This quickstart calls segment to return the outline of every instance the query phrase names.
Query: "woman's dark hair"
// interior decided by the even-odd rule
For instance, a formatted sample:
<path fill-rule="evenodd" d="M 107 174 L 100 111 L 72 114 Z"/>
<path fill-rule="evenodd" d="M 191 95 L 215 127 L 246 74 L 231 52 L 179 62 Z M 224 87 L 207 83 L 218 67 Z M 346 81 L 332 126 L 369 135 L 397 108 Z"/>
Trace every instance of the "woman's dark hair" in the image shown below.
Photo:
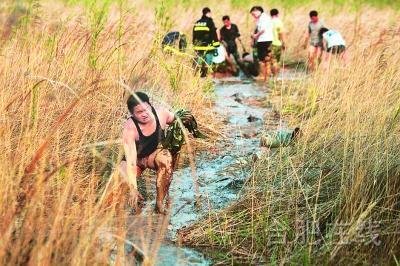
<path fill-rule="evenodd" d="M 138 91 L 140 92 L 135 92 L 128 97 L 127 104 L 128 109 L 132 114 L 133 112 L 134 107 L 144 102 L 150 104 L 149 98 L 148 95 L 143 92 Z"/>
<path fill-rule="evenodd" d="M 309 12 L 309 16 L 311 17 L 318 16 L 318 12 L 315 10 L 313 10 Z"/>
<path fill-rule="evenodd" d="M 324 33 L 330 30 L 324 27 L 323 27 L 319 30 L 318 35 L 321 40 L 322 38 Z"/>
<path fill-rule="evenodd" d="M 227 15 L 226 15 L 222 17 L 222 21 L 229 20 L 230 20 L 230 17 Z"/>
<path fill-rule="evenodd" d="M 264 12 L 263 8 L 260 6 L 253 6 L 250 11 L 250 13 L 257 10 L 261 12 L 262 14 Z"/>
<path fill-rule="evenodd" d="M 274 8 L 275 9 L 271 9 L 270 11 L 270 15 L 272 16 L 275 16 L 279 14 L 279 11 L 278 10 Z"/>

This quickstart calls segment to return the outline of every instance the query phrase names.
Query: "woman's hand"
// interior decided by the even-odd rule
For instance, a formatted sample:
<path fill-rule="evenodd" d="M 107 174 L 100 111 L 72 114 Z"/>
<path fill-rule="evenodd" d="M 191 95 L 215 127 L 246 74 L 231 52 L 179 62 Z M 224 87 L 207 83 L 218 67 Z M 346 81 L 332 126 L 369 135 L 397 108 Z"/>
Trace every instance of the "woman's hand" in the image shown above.
<path fill-rule="evenodd" d="M 130 207 L 134 208 L 137 213 L 139 211 L 138 202 L 144 200 L 143 196 L 140 194 L 136 188 L 131 188 L 130 191 L 129 195 L 128 204 Z"/>

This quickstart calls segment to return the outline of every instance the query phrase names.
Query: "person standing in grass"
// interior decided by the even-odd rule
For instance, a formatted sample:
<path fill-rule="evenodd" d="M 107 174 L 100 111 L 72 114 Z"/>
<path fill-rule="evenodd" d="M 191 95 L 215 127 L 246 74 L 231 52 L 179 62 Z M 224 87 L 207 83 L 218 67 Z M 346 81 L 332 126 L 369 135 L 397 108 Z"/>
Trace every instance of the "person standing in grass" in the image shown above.
<path fill-rule="evenodd" d="M 271 9 L 270 11 L 271 19 L 272 17 L 273 30 L 272 53 L 272 72 L 274 76 L 277 76 L 279 72 L 280 68 L 281 59 L 282 51 L 286 50 L 285 41 L 285 33 L 284 26 L 282 21 L 279 17 L 279 11 L 276 9 Z"/>
<path fill-rule="evenodd" d="M 312 71 L 316 70 L 316 65 L 317 65 L 316 61 L 319 63 L 322 53 L 322 46 L 323 48 L 322 40 L 319 35 L 319 30 L 324 27 L 323 22 L 319 19 L 317 11 L 313 10 L 309 13 L 310 20 L 305 38 L 304 45 L 302 46 L 306 49 L 308 45 L 308 69 Z"/>
<path fill-rule="evenodd" d="M 255 18 L 257 26 L 257 31 L 251 36 L 256 44 L 257 51 L 257 55 L 260 63 L 260 69 L 263 76 L 264 81 L 267 81 L 271 73 L 271 47 L 273 39 L 273 26 L 272 21 L 270 16 L 266 14 L 261 6 L 253 6 L 250 11 L 251 15 Z"/>
<path fill-rule="evenodd" d="M 231 23 L 230 16 L 226 15 L 221 18 L 224 24 L 224 25 L 220 30 L 220 37 L 221 43 L 225 46 L 227 53 L 227 60 L 228 64 L 230 64 L 234 72 L 238 72 L 234 63 L 232 60 L 231 55 L 232 55 L 235 60 L 236 64 L 240 67 L 241 65 L 241 61 L 238 50 L 238 42 L 240 42 L 241 43 L 239 30 L 236 24 Z"/>
<path fill-rule="evenodd" d="M 332 55 L 336 55 L 346 64 L 347 59 L 346 48 L 346 43 L 339 31 L 331 30 L 330 30 L 324 27 L 322 28 L 321 28 L 319 32 L 319 36 L 323 41 L 323 49 L 324 53 L 322 59 L 323 57 L 323 60 L 324 68 L 328 68 L 330 64 L 331 58 L 332 60 Z"/>
<path fill-rule="evenodd" d="M 173 113 L 165 109 L 160 108 L 156 110 L 150 103 L 149 98 L 144 92 L 136 92 L 127 99 L 127 106 L 131 116 L 125 123 L 123 130 L 123 143 L 125 155 L 120 165 L 120 170 L 123 175 L 131 186 L 130 189 L 130 197 L 129 204 L 137 210 L 138 208 L 138 200 L 143 199 L 137 189 L 137 177 L 140 177 L 142 172 L 147 168 L 153 169 L 157 171 L 156 188 L 156 212 L 161 213 L 165 213 L 164 206 L 164 200 L 168 195 L 169 188 L 172 178 L 172 155 L 168 150 L 161 147 L 161 142 L 164 136 L 164 131 L 167 126 L 173 122 L 175 118 Z"/>
<path fill-rule="evenodd" d="M 195 24 L 193 28 L 193 47 L 196 53 L 197 58 L 196 61 L 201 70 L 201 77 L 207 76 L 208 68 L 212 63 L 212 61 L 214 54 L 217 54 L 217 49 L 220 44 L 218 40 L 217 31 L 215 25 L 211 16 L 211 11 L 208 7 L 204 7 L 202 11 L 202 16 Z"/>

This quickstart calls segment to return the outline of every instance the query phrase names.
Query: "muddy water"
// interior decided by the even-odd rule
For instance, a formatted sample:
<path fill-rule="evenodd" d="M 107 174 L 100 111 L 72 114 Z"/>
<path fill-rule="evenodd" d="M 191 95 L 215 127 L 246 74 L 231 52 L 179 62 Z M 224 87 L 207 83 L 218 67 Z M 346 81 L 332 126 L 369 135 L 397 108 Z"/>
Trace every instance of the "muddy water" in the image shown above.
<path fill-rule="evenodd" d="M 218 142 L 212 152 L 208 151 L 196 155 L 195 162 L 198 181 L 198 195 L 195 194 L 195 186 L 190 167 L 185 167 L 177 170 L 174 174 L 174 179 L 169 190 L 173 200 L 169 222 L 164 224 L 167 229 L 165 238 L 161 242 L 157 254 L 156 265 L 209 265 L 213 263 L 201 253 L 192 249 L 181 247 L 174 244 L 176 230 L 195 222 L 208 213 L 225 207 L 236 200 L 239 192 L 244 182 L 249 175 L 252 162 L 255 156 L 260 152 L 259 143 L 259 135 L 265 125 L 263 118 L 268 109 L 262 106 L 261 102 L 265 99 L 267 92 L 265 85 L 254 83 L 245 84 L 235 79 L 230 80 L 216 81 L 215 90 L 216 97 L 215 112 L 226 120 L 223 134 L 227 137 Z M 130 241 L 134 242 L 140 249 L 151 256 L 148 247 L 142 243 L 155 242 L 162 229 L 160 217 L 151 213 L 154 205 L 154 200 L 148 202 L 142 215 L 130 217 L 132 232 L 128 237 Z M 138 227 L 144 227 L 143 230 L 151 231 L 137 236 Z M 200 200 L 196 204 L 196 195 Z M 274 127 L 279 127 L 277 123 Z"/>
<path fill-rule="evenodd" d="M 252 159 L 259 149 L 259 141 L 257 136 L 263 125 L 262 119 L 265 109 L 260 107 L 245 104 L 246 100 L 261 98 L 265 96 L 265 92 L 259 87 L 253 84 L 231 83 L 223 83 L 216 85 L 216 102 L 215 111 L 224 117 L 226 122 L 223 134 L 227 137 L 223 140 L 219 141 L 213 149 L 213 153 L 207 152 L 196 156 L 196 170 L 198 178 L 200 199 L 202 204 L 200 209 L 192 202 L 195 197 L 193 180 L 191 177 L 190 168 L 184 168 L 178 171 L 174 176 L 174 181 L 172 185 L 171 190 L 174 200 L 170 229 L 174 232 L 178 229 L 195 221 L 205 213 L 211 210 L 215 210 L 224 207 L 236 199 L 238 191 L 248 175 Z"/>

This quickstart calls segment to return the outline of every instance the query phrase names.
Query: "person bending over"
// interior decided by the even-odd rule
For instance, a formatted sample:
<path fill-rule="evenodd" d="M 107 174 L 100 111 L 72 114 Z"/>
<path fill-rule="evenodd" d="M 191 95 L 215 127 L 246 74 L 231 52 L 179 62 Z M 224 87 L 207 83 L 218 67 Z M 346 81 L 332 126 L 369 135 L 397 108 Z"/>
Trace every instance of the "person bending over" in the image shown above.
<path fill-rule="evenodd" d="M 173 169 L 171 153 L 166 149 L 162 148 L 161 143 L 164 136 L 164 131 L 169 124 L 173 123 L 174 119 L 174 113 L 162 108 L 154 108 L 151 104 L 148 96 L 142 92 L 136 92 L 127 99 L 127 106 L 131 116 L 125 123 L 123 130 L 123 144 L 125 155 L 120 165 L 120 171 L 130 185 L 131 198 L 129 202 L 136 210 L 138 200 L 142 198 L 137 189 L 137 179 L 147 167 L 156 171 L 156 212 L 165 214 L 164 204 L 164 200 L 168 195 L 169 188 L 172 178 L 172 171 Z"/>
<path fill-rule="evenodd" d="M 337 31 L 328 29 L 324 27 L 320 29 L 319 34 L 320 37 L 323 41 L 323 50 L 324 52 L 323 57 L 323 61 L 324 67 L 325 69 L 329 68 L 330 62 L 332 58 L 332 55 L 339 57 L 343 62 L 345 66 L 347 62 L 347 60 L 346 43 L 341 34 Z"/>

